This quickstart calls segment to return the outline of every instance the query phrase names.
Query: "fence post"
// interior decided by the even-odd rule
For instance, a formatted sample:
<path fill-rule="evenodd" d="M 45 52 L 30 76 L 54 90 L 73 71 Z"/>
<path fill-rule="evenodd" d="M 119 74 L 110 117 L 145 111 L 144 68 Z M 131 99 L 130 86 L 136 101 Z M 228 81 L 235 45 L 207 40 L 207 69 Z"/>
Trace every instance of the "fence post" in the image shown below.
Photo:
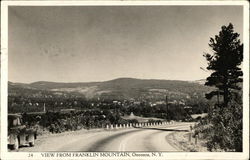
<path fill-rule="evenodd" d="M 190 130 L 192 133 L 193 128 L 191 124 L 190 126 Z"/>
<path fill-rule="evenodd" d="M 197 145 L 198 139 L 198 135 L 195 135 L 195 145 Z"/>
<path fill-rule="evenodd" d="M 111 124 L 110 128 L 113 129 L 113 125 Z"/>
<path fill-rule="evenodd" d="M 192 132 L 189 132 L 189 142 L 191 142 L 192 136 Z"/>

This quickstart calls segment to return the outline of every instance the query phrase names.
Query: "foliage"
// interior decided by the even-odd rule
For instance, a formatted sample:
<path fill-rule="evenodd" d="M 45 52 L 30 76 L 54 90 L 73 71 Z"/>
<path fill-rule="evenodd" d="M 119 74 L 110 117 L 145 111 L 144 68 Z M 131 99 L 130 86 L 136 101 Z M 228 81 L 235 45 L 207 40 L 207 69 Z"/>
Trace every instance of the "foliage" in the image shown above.
<path fill-rule="evenodd" d="M 175 104 L 170 104 L 167 110 L 165 103 L 164 105 L 149 106 L 144 104 L 145 105 L 133 105 L 128 107 L 125 111 L 126 114 L 130 114 L 132 111 L 135 115 L 139 116 L 148 117 L 153 117 L 160 118 L 168 120 L 180 120 L 184 121 L 191 118 L 190 114 L 186 111 L 185 112 L 184 106 Z"/>
<path fill-rule="evenodd" d="M 241 70 L 240 65 L 243 59 L 243 45 L 238 38 L 239 34 L 234 32 L 232 23 L 227 26 L 222 26 L 221 30 L 218 35 L 215 36 L 215 38 L 211 38 L 209 46 L 213 49 L 213 54 L 206 54 L 204 55 L 208 61 L 208 65 L 207 69 L 213 71 L 211 75 L 207 79 L 205 85 L 209 86 L 213 86 L 217 89 L 205 95 L 207 99 L 210 99 L 217 94 L 218 98 L 218 103 L 213 106 L 209 111 L 210 111 L 208 118 L 210 124 L 208 128 L 207 128 L 202 131 L 208 139 L 207 146 L 210 151 L 216 150 L 233 151 L 242 151 L 242 104 L 241 87 L 239 86 L 239 82 L 242 82 L 242 77 L 243 73 Z M 219 99 L 221 95 L 224 99 L 220 105 Z"/>
<path fill-rule="evenodd" d="M 209 45 L 213 49 L 213 54 L 208 53 L 204 55 L 207 61 L 208 61 L 208 65 L 207 69 L 213 71 L 211 75 L 207 79 L 205 85 L 210 86 L 214 86 L 218 89 L 205 95 L 209 99 L 216 95 L 223 95 L 223 107 L 227 107 L 229 100 L 232 95 L 232 90 L 238 90 L 242 89 L 237 85 L 238 82 L 242 82 L 242 77 L 243 73 L 239 67 L 243 59 L 243 45 L 238 38 L 239 34 L 234 32 L 232 23 L 227 26 L 222 26 L 221 30 L 218 35 L 215 36 L 215 38 L 211 38 Z"/>
<path fill-rule="evenodd" d="M 53 133 L 58 133 L 69 130 L 77 130 L 83 128 L 87 129 L 96 128 L 100 128 L 104 127 L 108 124 L 119 124 L 117 123 L 126 124 L 130 122 L 123 119 L 118 115 L 120 114 L 112 113 L 107 110 L 104 112 L 99 110 L 93 109 L 94 110 L 90 110 L 71 112 L 67 113 L 57 112 L 47 112 L 44 114 L 28 114 L 24 113 L 23 116 L 23 121 L 29 125 L 36 124 L 40 125 L 45 129 L 43 130 L 48 130 Z"/>

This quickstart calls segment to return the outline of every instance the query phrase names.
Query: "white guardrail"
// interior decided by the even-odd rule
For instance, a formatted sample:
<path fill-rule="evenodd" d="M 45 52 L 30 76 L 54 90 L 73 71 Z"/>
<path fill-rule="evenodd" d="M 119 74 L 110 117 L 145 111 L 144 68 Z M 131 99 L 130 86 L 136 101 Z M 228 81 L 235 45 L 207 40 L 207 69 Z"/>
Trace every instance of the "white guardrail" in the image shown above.
<path fill-rule="evenodd" d="M 173 121 L 169 122 L 159 122 L 155 123 L 157 122 L 153 123 L 131 123 L 127 124 L 129 123 L 125 124 L 114 124 L 106 125 L 106 128 L 104 128 L 108 130 L 111 129 L 115 129 L 130 128 L 135 128 L 140 127 L 138 128 L 142 127 L 157 126 L 168 125 L 176 123 Z"/>

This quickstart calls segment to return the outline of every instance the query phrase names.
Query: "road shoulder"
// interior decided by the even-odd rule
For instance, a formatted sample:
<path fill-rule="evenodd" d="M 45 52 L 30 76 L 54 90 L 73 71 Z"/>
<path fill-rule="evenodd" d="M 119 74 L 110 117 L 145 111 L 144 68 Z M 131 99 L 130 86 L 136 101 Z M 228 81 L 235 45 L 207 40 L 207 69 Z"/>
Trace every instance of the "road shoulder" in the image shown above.
<path fill-rule="evenodd" d="M 208 152 L 206 145 L 204 140 L 198 139 L 197 140 L 197 144 L 195 144 L 195 138 L 191 137 L 191 141 L 189 141 L 189 132 L 174 132 L 170 134 L 166 137 L 166 139 L 169 144 L 176 148 L 178 148 L 184 152 Z"/>

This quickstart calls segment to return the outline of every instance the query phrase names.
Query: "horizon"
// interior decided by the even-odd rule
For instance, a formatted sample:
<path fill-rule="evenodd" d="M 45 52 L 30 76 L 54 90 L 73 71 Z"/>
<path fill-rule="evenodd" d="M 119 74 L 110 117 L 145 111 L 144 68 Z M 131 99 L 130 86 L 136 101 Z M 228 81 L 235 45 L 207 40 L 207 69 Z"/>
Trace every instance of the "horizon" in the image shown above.
<path fill-rule="evenodd" d="M 26 83 L 41 81 L 74 83 L 81 82 L 95 82 L 106 81 L 122 77 L 131 77 L 139 79 L 156 79 L 190 81 L 208 78 L 210 72 L 207 72 L 199 68 L 206 68 L 207 63 L 203 55 L 206 52 L 212 53 L 208 45 L 210 37 L 213 37 L 219 33 L 222 25 L 234 24 L 234 31 L 239 33 L 241 41 L 243 36 L 243 6 L 55 6 L 9 6 L 9 10 L 8 40 L 9 38 L 8 69 L 8 80 L 13 82 Z"/>
<path fill-rule="evenodd" d="M 58 81 L 57 82 L 55 81 L 35 81 L 27 83 L 21 82 L 7 81 L 13 83 L 29 84 L 40 82 L 58 83 L 99 83 L 111 81 L 121 79 L 127 79 L 142 80 L 156 80 L 171 81 L 177 81 L 192 82 L 204 80 L 207 80 L 205 79 L 189 80 L 184 80 L 168 79 L 146 79 L 148 78 L 143 79 L 130 77 L 118 77 L 120 78 L 109 79 L 111 80 L 99 81 L 84 81 L 86 82 L 80 81 L 70 82 L 60 81 L 62 82 Z"/>

